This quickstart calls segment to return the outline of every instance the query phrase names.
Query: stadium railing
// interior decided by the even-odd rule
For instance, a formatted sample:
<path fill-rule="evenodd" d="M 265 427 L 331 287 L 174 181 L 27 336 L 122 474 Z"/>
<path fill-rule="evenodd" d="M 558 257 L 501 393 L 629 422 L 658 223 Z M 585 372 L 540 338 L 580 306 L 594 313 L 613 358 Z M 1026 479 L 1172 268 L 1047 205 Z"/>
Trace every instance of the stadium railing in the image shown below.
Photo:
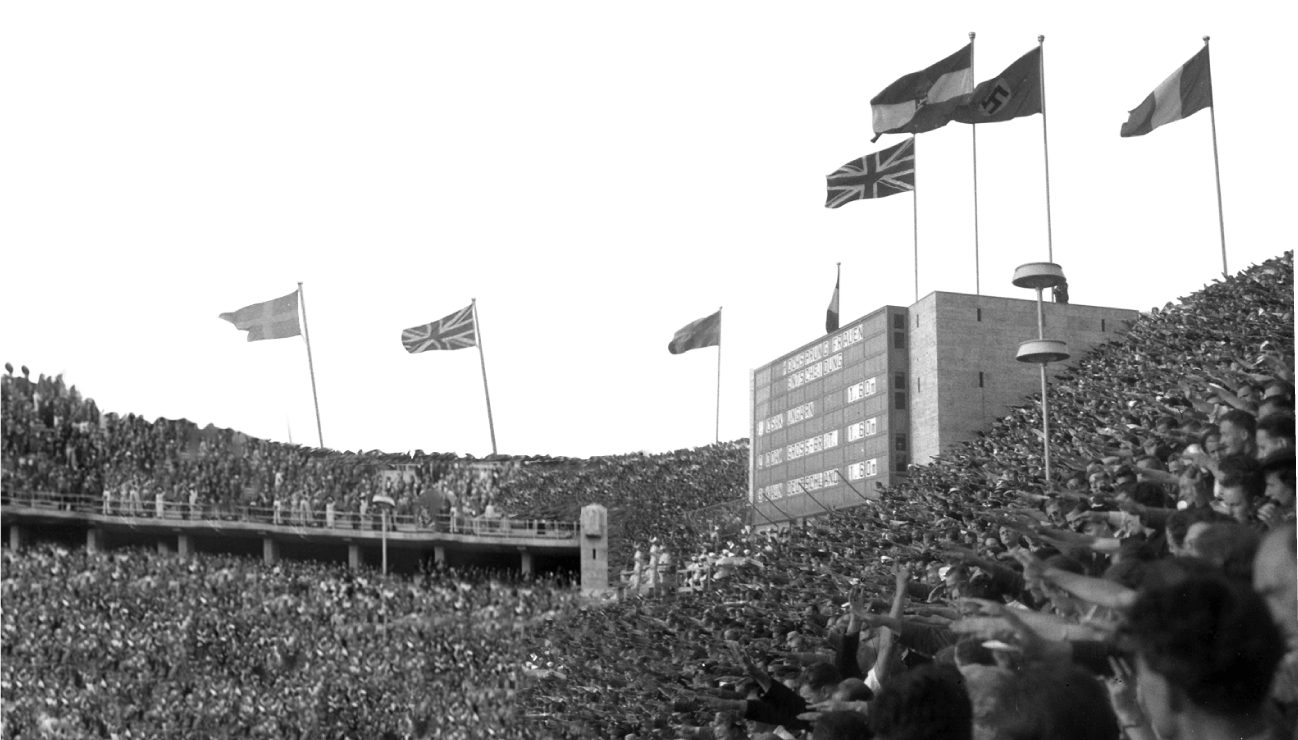
<path fill-rule="evenodd" d="M 288 529 L 307 527 L 323 530 L 347 530 L 378 531 L 383 527 L 379 506 L 370 506 L 364 517 L 354 511 L 333 511 L 332 518 L 326 509 L 313 509 L 309 513 L 293 512 L 288 505 L 280 508 L 232 503 L 191 505 L 188 501 L 174 501 L 159 497 L 138 500 L 77 494 L 63 494 L 44 491 L 26 491 L 16 493 L 6 492 L 3 502 L 5 506 L 16 506 L 138 519 L 222 522 L 235 521 L 250 522 Z M 431 532 L 494 537 L 571 539 L 577 537 L 580 527 L 576 521 L 520 520 L 504 517 L 491 518 L 443 515 L 435 517 L 393 514 L 389 520 L 390 532 Z"/>

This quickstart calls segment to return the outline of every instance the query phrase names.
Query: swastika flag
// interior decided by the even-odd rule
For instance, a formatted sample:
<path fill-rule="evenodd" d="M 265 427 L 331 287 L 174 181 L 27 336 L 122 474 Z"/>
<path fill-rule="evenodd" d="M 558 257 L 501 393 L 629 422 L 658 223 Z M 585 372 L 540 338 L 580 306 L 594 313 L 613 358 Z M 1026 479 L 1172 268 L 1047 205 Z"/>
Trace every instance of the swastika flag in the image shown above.
<path fill-rule="evenodd" d="M 952 112 L 952 119 L 961 123 L 974 124 L 1001 122 L 1042 112 L 1041 47 L 1037 46 L 1014 62 L 995 78 L 979 83 L 966 103 L 955 108 Z"/>

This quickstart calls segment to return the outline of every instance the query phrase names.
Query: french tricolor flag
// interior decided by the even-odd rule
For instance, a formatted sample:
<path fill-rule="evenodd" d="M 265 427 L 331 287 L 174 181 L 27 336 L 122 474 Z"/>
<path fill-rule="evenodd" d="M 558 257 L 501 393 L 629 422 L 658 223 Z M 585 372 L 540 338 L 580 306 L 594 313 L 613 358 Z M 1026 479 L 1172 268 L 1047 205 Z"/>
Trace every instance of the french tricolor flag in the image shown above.
<path fill-rule="evenodd" d="M 1121 127 L 1121 137 L 1128 137 L 1144 135 L 1162 125 L 1185 118 L 1198 111 L 1212 105 L 1212 93 L 1209 48 L 1206 44 L 1203 49 L 1188 61 L 1163 82 L 1135 109 L 1130 112 L 1128 121 Z"/>

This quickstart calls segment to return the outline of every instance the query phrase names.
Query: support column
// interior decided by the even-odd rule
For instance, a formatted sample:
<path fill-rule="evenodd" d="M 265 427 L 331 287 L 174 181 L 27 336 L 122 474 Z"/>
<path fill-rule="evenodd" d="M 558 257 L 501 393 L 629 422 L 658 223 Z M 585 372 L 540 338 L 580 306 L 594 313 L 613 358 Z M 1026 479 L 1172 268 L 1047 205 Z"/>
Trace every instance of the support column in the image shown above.
<path fill-rule="evenodd" d="M 178 551 L 179 557 L 183 560 L 189 560 L 194 554 L 192 538 L 189 534 L 180 534 L 178 537 Z"/>
<path fill-rule="evenodd" d="M 580 521 L 581 533 L 579 541 L 581 568 L 581 590 L 584 595 L 602 595 L 608 591 L 609 585 L 607 509 L 603 505 L 594 504 L 583 507 Z"/>
<path fill-rule="evenodd" d="M 274 565 L 280 560 L 280 552 L 279 543 L 271 537 L 265 537 L 263 540 L 263 556 L 264 564 L 269 565 Z"/>
<path fill-rule="evenodd" d="M 525 550 L 520 550 L 520 560 L 521 574 L 524 576 L 531 576 L 534 572 L 534 564 L 533 553 Z"/>
<path fill-rule="evenodd" d="M 348 560 L 350 570 L 355 571 L 359 570 L 362 563 L 360 546 L 357 544 L 348 544 Z"/>
<path fill-rule="evenodd" d="M 88 552 L 93 553 L 97 553 L 101 551 L 104 543 L 102 530 L 95 528 L 89 528 L 86 534 L 86 547 Z"/>
<path fill-rule="evenodd" d="M 171 548 L 166 539 L 159 539 L 156 546 L 158 554 L 163 555 L 169 555 L 171 552 Z"/>
<path fill-rule="evenodd" d="M 17 552 L 22 549 L 25 532 L 18 524 L 12 524 L 9 529 L 9 546 L 10 550 Z"/>
<path fill-rule="evenodd" d="M 434 546 L 434 558 L 435 564 L 442 565 L 446 564 L 446 552 L 445 547 L 441 545 Z"/>

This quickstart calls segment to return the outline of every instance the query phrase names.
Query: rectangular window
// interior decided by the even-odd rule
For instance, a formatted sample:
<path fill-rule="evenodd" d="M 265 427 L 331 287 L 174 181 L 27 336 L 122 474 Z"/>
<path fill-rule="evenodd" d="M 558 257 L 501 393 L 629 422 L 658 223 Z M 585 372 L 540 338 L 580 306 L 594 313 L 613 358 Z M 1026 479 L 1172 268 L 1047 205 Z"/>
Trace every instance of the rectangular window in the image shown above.
<path fill-rule="evenodd" d="M 899 452 L 903 452 L 907 451 L 907 439 L 906 434 L 896 434 L 895 443 L 895 450 Z"/>
<path fill-rule="evenodd" d="M 904 473 L 908 470 L 907 456 L 904 454 L 900 454 L 896 456 L 896 472 L 900 473 Z"/>
<path fill-rule="evenodd" d="M 922 391 L 922 380 L 921 378 L 917 378 L 916 392 L 917 394 Z"/>
<path fill-rule="evenodd" d="M 981 308 L 977 308 L 976 311 L 976 317 L 978 322 L 982 322 L 982 313 Z"/>
<path fill-rule="evenodd" d="M 904 372 L 896 372 L 894 375 L 894 388 L 899 389 L 905 388 L 906 383 L 905 376 Z"/>
<path fill-rule="evenodd" d="M 1101 331 L 1104 332 L 1106 331 L 1106 320 L 1102 318 L 1101 323 Z"/>
<path fill-rule="evenodd" d="M 916 314 L 915 319 L 915 325 L 917 329 L 919 326 L 919 316 L 920 315 Z"/>
<path fill-rule="evenodd" d="M 904 317 L 899 314 L 894 314 L 894 329 L 901 330 L 905 329 Z"/>
<path fill-rule="evenodd" d="M 897 392 L 895 395 L 895 408 L 898 410 L 905 410 L 906 406 L 906 394 L 903 392 Z"/>
<path fill-rule="evenodd" d="M 905 335 L 904 331 L 894 332 L 894 349 L 905 349 Z"/>
<path fill-rule="evenodd" d="M 979 388 L 984 388 L 984 374 L 981 370 L 978 374 L 978 380 Z"/>

